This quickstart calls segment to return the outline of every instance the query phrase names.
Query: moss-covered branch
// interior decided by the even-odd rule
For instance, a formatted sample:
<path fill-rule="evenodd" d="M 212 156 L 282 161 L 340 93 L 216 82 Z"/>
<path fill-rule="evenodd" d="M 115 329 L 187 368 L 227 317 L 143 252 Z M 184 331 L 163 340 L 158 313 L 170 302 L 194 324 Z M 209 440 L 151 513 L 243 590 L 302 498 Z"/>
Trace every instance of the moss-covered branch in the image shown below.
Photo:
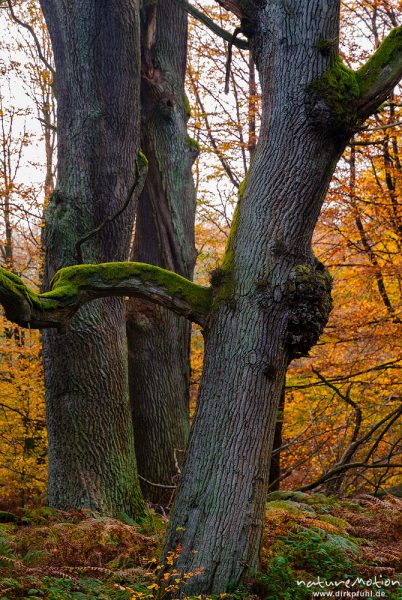
<path fill-rule="evenodd" d="M 203 325 L 210 308 L 212 297 L 211 289 L 200 286 L 172 272 L 150 265 L 139 263 L 106 263 L 95 265 L 78 265 L 60 269 L 52 281 L 50 291 L 43 294 L 37 294 L 27 287 L 19 277 L 4 269 L 0 269 L 0 303 L 4 307 L 7 318 L 21 326 L 35 328 L 63 328 L 82 305 L 97 298 L 112 296 L 124 296 L 144 298 L 163 306 L 184 317 L 199 324 Z"/>
<path fill-rule="evenodd" d="M 349 68 L 344 64 L 339 56 L 334 56 L 331 65 L 321 78 L 313 82 L 311 86 L 311 91 L 315 100 L 313 104 L 313 115 L 316 121 L 332 128 L 335 133 L 341 137 L 349 137 L 353 130 L 379 108 L 402 77 L 402 27 L 397 27 L 385 38 L 380 46 L 367 62 L 359 70 L 355 71 Z M 318 40 L 316 46 L 321 51 L 326 51 L 324 44 L 325 40 Z M 326 109 L 321 108 L 322 101 Z"/>
<path fill-rule="evenodd" d="M 359 117 L 365 119 L 379 107 L 389 95 L 392 90 L 402 77 L 402 26 L 393 29 L 389 35 L 385 38 L 377 50 L 365 64 L 357 71 L 356 75 L 360 90 L 360 99 L 358 107 Z"/>

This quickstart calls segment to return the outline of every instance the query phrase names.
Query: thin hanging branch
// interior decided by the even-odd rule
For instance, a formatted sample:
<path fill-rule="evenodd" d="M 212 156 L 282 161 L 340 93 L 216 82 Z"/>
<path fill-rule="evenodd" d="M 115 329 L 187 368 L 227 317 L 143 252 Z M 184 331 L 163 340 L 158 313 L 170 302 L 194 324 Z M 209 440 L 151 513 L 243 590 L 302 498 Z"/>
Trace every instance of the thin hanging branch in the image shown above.
<path fill-rule="evenodd" d="M 79 239 L 76 244 L 76 255 L 78 264 L 84 263 L 82 249 L 82 245 L 103 230 L 107 224 L 109 224 L 116 220 L 127 208 L 132 200 L 135 205 L 144 187 L 148 171 L 148 164 L 142 156 L 136 160 L 136 168 L 135 181 L 130 189 L 125 201 L 119 210 L 113 214 L 107 217 L 95 228 Z"/>
<path fill-rule="evenodd" d="M 11 17 L 13 21 L 19 25 L 27 30 L 31 35 L 34 41 L 40 59 L 48 70 L 52 73 L 54 80 L 56 74 L 55 70 L 43 54 L 41 46 L 37 36 L 32 26 L 26 23 L 19 18 L 14 11 L 13 5 L 11 0 L 6 0 Z"/>
<path fill-rule="evenodd" d="M 232 59 L 233 49 L 233 45 L 235 45 L 236 39 L 238 34 L 242 32 L 240 28 L 236 28 L 233 33 L 231 40 L 228 42 L 227 57 L 226 66 L 225 89 L 225 94 L 229 94 L 229 88 L 231 71 Z"/>

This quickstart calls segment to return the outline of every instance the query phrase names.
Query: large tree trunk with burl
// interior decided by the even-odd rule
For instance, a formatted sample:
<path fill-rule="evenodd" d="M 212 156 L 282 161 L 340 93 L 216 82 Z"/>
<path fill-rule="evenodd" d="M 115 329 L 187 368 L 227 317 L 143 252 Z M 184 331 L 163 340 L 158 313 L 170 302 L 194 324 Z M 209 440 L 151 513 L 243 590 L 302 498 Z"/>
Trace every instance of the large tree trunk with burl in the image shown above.
<path fill-rule="evenodd" d="M 148 176 L 139 202 L 132 260 L 160 266 L 191 279 L 195 260 L 194 240 L 195 194 L 191 170 L 198 149 L 187 134 L 188 109 L 184 89 L 187 47 L 187 15 L 174 0 L 165 0 L 142 10 L 142 83 L 141 92 L 142 114 L 142 149 L 149 161 Z M 189 432 L 189 358 L 190 322 L 164 308 L 145 300 L 133 299 L 128 303 L 127 328 L 129 359 L 129 379 L 134 425 L 136 454 L 141 485 L 145 498 L 156 504 L 168 504 L 172 496 L 172 487 L 177 483 L 179 466 L 183 460 Z"/>
<path fill-rule="evenodd" d="M 242 188 L 223 264 L 213 277 L 214 305 L 205 329 L 205 360 L 197 410 L 188 448 L 185 467 L 169 524 L 165 552 L 181 547 L 175 566 L 179 572 L 203 571 L 184 586 L 187 593 L 221 593 L 257 569 L 273 437 L 286 369 L 292 359 L 307 353 L 316 342 L 327 320 L 331 305 L 330 295 L 331 281 L 322 264 L 314 258 L 311 248 L 312 235 L 336 164 L 354 127 L 367 116 L 386 91 L 392 69 L 383 69 L 383 55 L 377 57 L 379 62 L 355 73 L 344 66 L 338 56 L 339 1 L 317 0 L 287 2 L 255 0 L 235 3 L 247 10 L 243 23 L 251 40 L 251 50 L 261 78 L 263 102 L 261 134 L 247 179 Z M 401 32 L 397 30 L 398 45 L 397 57 L 389 51 L 387 60 L 401 71 Z M 387 81 L 381 86 L 369 79 L 382 73 Z"/>
<path fill-rule="evenodd" d="M 77 241 L 120 208 L 134 183 L 140 135 L 139 110 L 140 79 L 139 32 L 139 0 L 121 0 L 117 1 L 73 0 L 67 4 L 59 0 L 41 2 L 52 41 L 57 75 L 55 83 L 58 102 L 58 181 L 46 213 L 45 240 L 46 253 L 45 286 L 49 283 L 58 268 L 77 263 Z M 49 476 L 48 499 L 50 505 L 57 508 L 90 508 L 105 514 L 117 514 L 120 510 L 137 517 L 143 513 L 143 504 L 138 484 L 128 392 L 127 361 L 124 308 L 122 298 L 112 298 L 93 302 L 76 315 L 65 332 L 45 331 L 44 352 L 49 450 Z M 82 249 L 85 262 L 97 263 L 106 261 L 127 260 L 133 222 L 133 210 L 127 210 L 86 243 Z"/>

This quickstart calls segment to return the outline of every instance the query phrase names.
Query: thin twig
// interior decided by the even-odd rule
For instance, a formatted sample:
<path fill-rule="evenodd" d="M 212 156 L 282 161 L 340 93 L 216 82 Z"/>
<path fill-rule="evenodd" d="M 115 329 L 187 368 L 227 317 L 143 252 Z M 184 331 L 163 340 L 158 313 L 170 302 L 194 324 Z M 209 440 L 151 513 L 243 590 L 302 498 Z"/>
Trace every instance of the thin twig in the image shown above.
<path fill-rule="evenodd" d="M 54 79 L 56 74 L 55 70 L 43 54 L 41 46 L 37 36 L 32 26 L 27 23 L 23 21 L 15 14 L 13 6 L 11 0 L 7 0 L 7 2 L 10 14 L 14 22 L 27 30 L 31 35 L 33 39 L 37 49 L 38 55 L 40 59 L 46 67 L 52 74 Z"/>
<path fill-rule="evenodd" d="M 105 218 L 101 223 L 101 224 L 86 234 L 78 240 L 75 247 L 78 264 L 84 264 L 82 249 L 82 245 L 101 231 L 102 231 L 107 224 L 111 223 L 121 215 L 126 209 L 132 200 L 137 200 L 142 192 L 145 182 L 148 169 L 147 165 L 145 164 L 140 168 L 136 160 L 136 171 L 135 180 L 129 192 L 125 201 L 119 210 L 115 213 Z"/>
<path fill-rule="evenodd" d="M 177 486 L 169 485 L 165 485 L 152 482 L 145 478 L 140 475 L 138 475 L 138 478 L 143 481 L 152 486 L 160 488 L 169 489 L 177 489 Z"/>
<path fill-rule="evenodd" d="M 238 34 L 241 33 L 241 29 L 236 27 L 231 38 L 232 39 L 228 42 L 227 57 L 226 66 L 225 89 L 224 88 L 225 94 L 229 94 L 229 87 L 231 71 L 232 59 L 233 49 L 233 45 L 235 45 L 236 39 Z"/>

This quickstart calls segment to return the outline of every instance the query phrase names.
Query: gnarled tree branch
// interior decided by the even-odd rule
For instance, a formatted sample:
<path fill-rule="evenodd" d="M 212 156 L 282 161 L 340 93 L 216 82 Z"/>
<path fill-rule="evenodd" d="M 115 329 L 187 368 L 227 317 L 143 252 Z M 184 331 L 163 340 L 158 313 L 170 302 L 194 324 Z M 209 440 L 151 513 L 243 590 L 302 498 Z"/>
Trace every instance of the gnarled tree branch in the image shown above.
<path fill-rule="evenodd" d="M 44 328 L 65 328 L 69 321 L 82 305 L 97 298 L 112 296 L 126 296 L 146 299 L 162 306 L 203 326 L 212 301 L 212 290 L 195 284 L 175 273 L 147 264 L 131 262 L 118 262 L 93 265 L 77 265 L 65 268 L 57 272 L 51 284 L 51 290 L 43 294 L 38 294 L 28 288 L 18 276 L 4 269 L 0 269 L 0 303 L 4 307 L 7 318 L 21 326 L 39 329 Z"/>
<path fill-rule="evenodd" d="M 377 50 L 363 66 L 356 73 L 360 91 L 360 100 L 358 104 L 358 114 L 361 119 L 365 119 L 377 109 L 387 98 L 395 86 L 402 79 L 402 25 L 392 30 L 389 35 L 385 38 Z"/>

